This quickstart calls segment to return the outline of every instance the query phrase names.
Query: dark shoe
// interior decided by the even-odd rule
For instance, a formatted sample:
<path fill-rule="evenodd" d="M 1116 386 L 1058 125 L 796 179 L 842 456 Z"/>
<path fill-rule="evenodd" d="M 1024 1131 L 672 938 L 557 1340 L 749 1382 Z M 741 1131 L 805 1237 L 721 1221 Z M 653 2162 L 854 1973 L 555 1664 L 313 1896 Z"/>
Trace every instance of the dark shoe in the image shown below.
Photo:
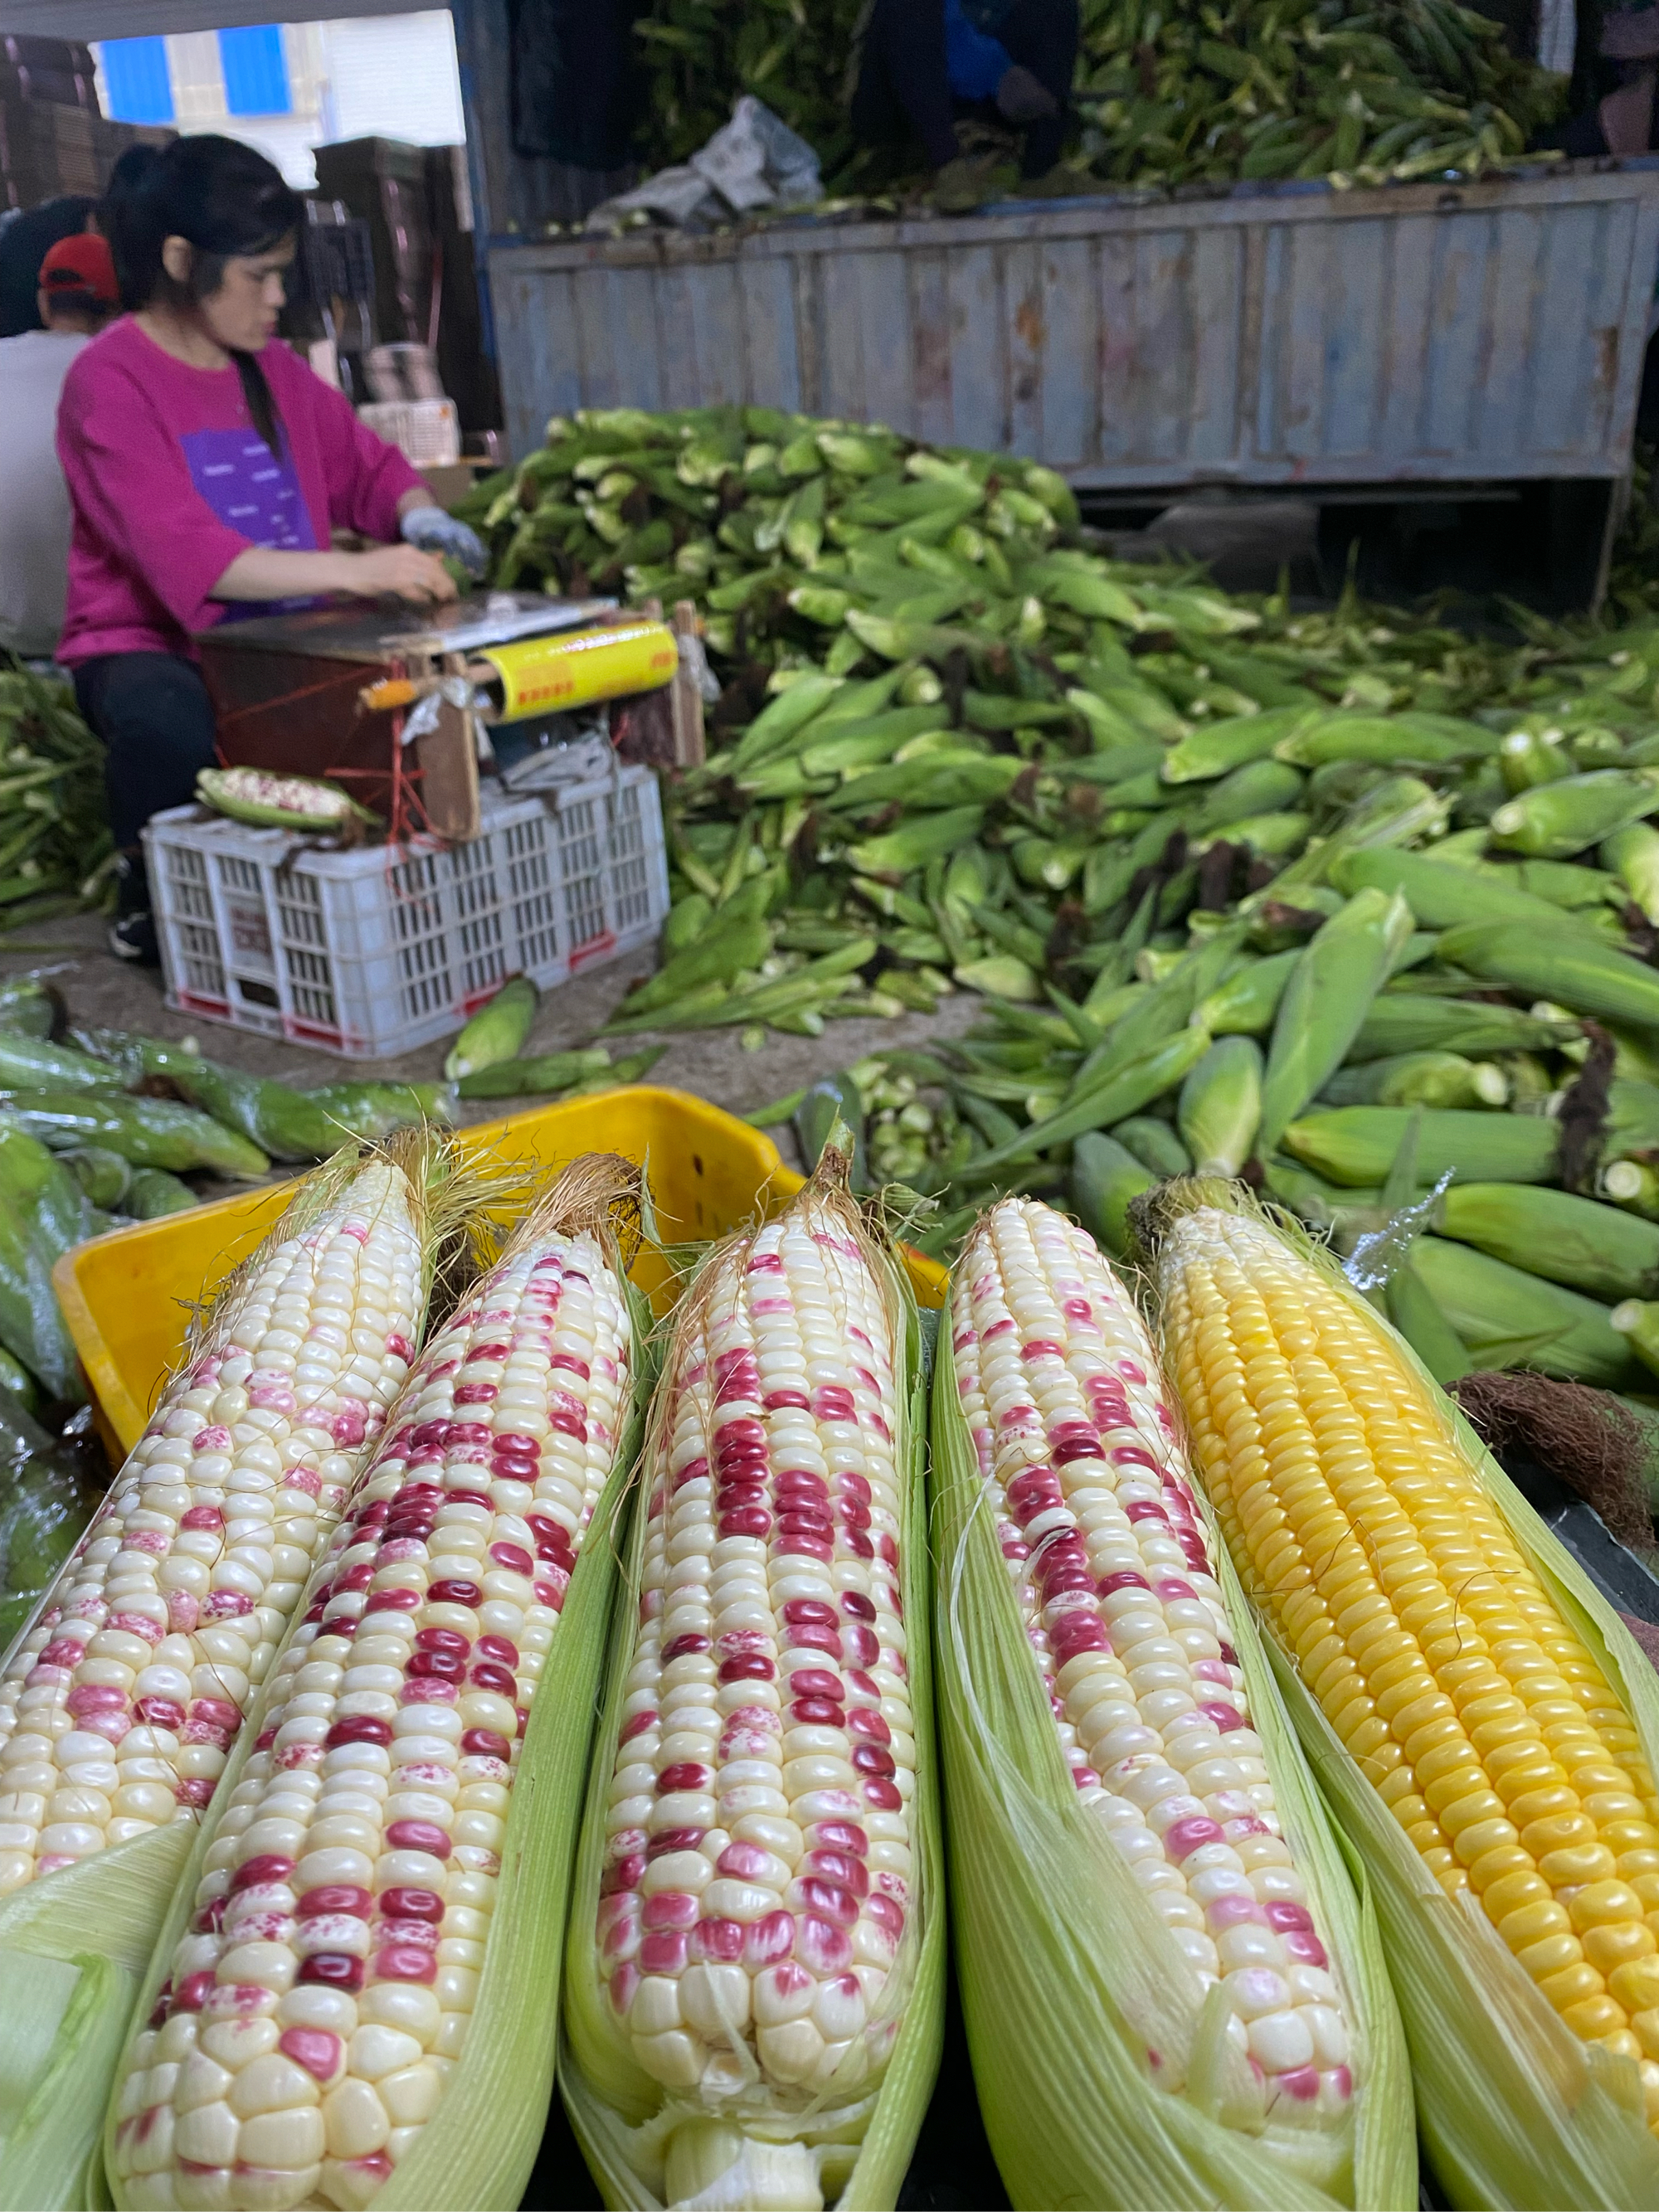
<path fill-rule="evenodd" d="M 160 966 L 159 949 L 154 922 L 146 869 L 141 853 L 123 853 L 117 860 L 115 915 L 107 935 L 110 951 L 119 960 L 150 968 Z"/>
<path fill-rule="evenodd" d="M 111 923 L 107 934 L 107 945 L 114 957 L 125 963 L 152 969 L 161 965 L 158 941 L 152 915 L 145 911 L 122 915 Z"/>

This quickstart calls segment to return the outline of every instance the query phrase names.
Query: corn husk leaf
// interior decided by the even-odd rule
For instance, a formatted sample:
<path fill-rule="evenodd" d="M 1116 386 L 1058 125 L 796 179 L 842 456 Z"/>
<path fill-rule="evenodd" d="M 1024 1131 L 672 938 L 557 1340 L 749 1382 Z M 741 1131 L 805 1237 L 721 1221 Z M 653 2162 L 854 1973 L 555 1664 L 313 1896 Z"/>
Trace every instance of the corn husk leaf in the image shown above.
<path fill-rule="evenodd" d="M 954 1934 L 963 2002 L 980 2101 L 996 2162 L 1016 2207 L 1189 2208 L 1412 2208 L 1417 2202 L 1416 2162 L 1405 2050 L 1363 1874 L 1350 1867 L 1276 1696 L 1265 1656 L 1214 1531 L 1208 1532 L 1285 1834 L 1305 1878 L 1355 2035 L 1353 2126 L 1262 2124 L 1245 2063 L 1218 2028 L 1195 1975 L 1099 1822 L 1078 1800 L 988 1510 L 949 1357 L 935 1375 L 932 1446 L 933 1526 L 938 1557 L 936 1646 Z"/>
<path fill-rule="evenodd" d="M 565 1912 L 599 1694 L 601 1659 L 618 1580 L 619 1534 L 635 1476 L 653 1380 L 649 1310 L 641 1295 L 625 1284 L 633 1316 L 634 1386 L 616 1460 L 582 1541 L 523 1738 L 501 1855 L 501 1866 L 472 2022 L 437 2110 L 374 2200 L 378 2212 L 463 2212 L 520 2201 L 539 2149 L 553 2086 Z M 194 1908 L 195 1893 L 218 1823 L 258 1739 L 265 1698 L 254 1725 L 244 1727 L 238 1747 L 181 1875 L 132 2014 L 133 2035 L 147 2019 Z M 473 1219 L 473 1233 L 507 1260 L 530 1243 L 596 1224 L 590 1193 L 577 1179 L 602 1164 L 592 1159 L 574 1163 L 513 1235 Z M 283 1642 L 284 1650 L 336 1562 L 326 1557 L 314 1571 Z M 106 2124 L 106 2151 L 112 2149 L 117 2117 L 112 2105 Z M 621 1169 L 617 1196 L 635 1177 L 626 1163 L 603 1163 Z M 623 1255 L 607 1233 L 612 1263 L 621 1278 Z M 280 1678 L 280 1650 L 265 1679 L 273 1687 Z M 418 1364 L 411 1370 L 410 1395 L 422 1382 Z M 115 2204 L 130 2201 L 117 2185 Z"/>
<path fill-rule="evenodd" d="M 1659 2203 L 1659 2145 L 1646 2127 L 1635 2063 L 1580 2040 L 1563 2024 L 1468 1893 L 1454 1900 L 1438 1885 L 1339 1738 L 1267 1620 L 1255 1614 L 1275 1679 L 1322 1790 L 1368 1876 L 1411 2055 L 1419 2129 L 1431 2164 L 1454 2207 L 1504 2206 L 1539 2212 L 1565 2207 L 1635 2212 Z M 1630 1711 L 1647 1762 L 1659 1756 L 1659 1679 L 1621 1620 L 1507 1477 L 1408 1345 L 1345 1279 L 1332 1257 L 1288 1221 L 1270 1226 L 1375 1334 L 1415 1370 L 1474 1474 L 1550 1598 Z M 1208 1184 L 1170 1194 L 1170 1206 L 1212 1204 L 1267 1220 L 1231 1187 Z"/>
<path fill-rule="evenodd" d="M 97 2142 L 115 2066 L 138 1989 L 200 1828 L 182 1820 L 140 1835 L 23 1887 L 0 1902 L 0 2006 L 11 2028 L 14 1991 L 34 2023 L 30 2033 L 0 2035 L 0 2212 L 45 2212 L 45 2209 L 107 2203 Z M 442 1138 L 410 1131 L 377 1153 L 351 1147 L 296 1183 L 292 1199 L 267 1236 L 193 1321 L 179 1376 L 230 1323 L 241 1299 L 273 1249 L 310 1229 L 342 1204 L 368 1159 L 388 1158 L 406 1175 L 429 1277 L 479 1189 L 494 1186 L 457 1166 L 453 1147 Z M 59 1579 L 70 1577 L 85 1546 L 97 1540 L 101 1518 L 95 1516 Z M 20 1634 L 20 1642 L 53 1600 L 56 1583 Z M 234 1753 L 226 1776 L 240 1772 L 240 1756 Z M 222 1776 L 216 1802 L 228 1796 Z"/>
<path fill-rule="evenodd" d="M 907 1277 L 884 1243 L 866 1241 L 866 1252 L 884 1285 L 898 1352 L 895 1376 L 902 1397 L 894 1465 L 908 1486 L 900 1566 L 917 1765 L 913 1813 L 914 1896 L 906 1932 L 889 1986 L 902 1992 L 902 2020 L 890 2057 L 874 2093 L 850 2105 L 823 2103 L 768 2130 L 746 2122 L 751 2141 L 765 2131 L 793 2161 L 786 2170 L 798 2183 L 800 2145 L 816 2165 L 823 2202 L 843 2212 L 890 2212 L 896 2206 L 937 2075 L 943 2040 L 945 1936 L 940 1814 L 934 1767 L 924 1471 L 927 1376 L 923 1325 Z M 650 1444 L 622 1575 L 623 1596 L 613 1620 L 607 1679 L 572 1897 L 559 2085 L 573 2129 L 607 2207 L 656 2212 L 668 2202 L 665 2150 L 673 2129 L 704 2108 L 674 2100 L 623 2051 L 615 2031 L 594 1935 L 606 1840 L 605 1819 L 636 1630 L 648 1510 Z M 703 1267 L 718 1264 L 723 1247 L 714 1247 Z M 805 2200 L 792 2194 L 768 2201 L 795 2204 Z M 710 2203 L 752 2201 L 711 2195 Z"/>

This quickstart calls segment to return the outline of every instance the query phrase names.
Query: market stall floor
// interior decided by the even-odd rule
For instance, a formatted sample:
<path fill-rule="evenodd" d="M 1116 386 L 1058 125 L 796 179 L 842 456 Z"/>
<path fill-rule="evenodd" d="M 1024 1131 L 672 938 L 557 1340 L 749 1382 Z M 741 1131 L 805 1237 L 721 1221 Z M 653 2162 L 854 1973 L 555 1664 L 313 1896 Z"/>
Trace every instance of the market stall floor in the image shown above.
<path fill-rule="evenodd" d="M 448 1041 L 384 1060 L 352 1060 L 168 1009 L 161 973 L 120 963 L 106 950 L 106 923 L 99 915 L 78 915 L 31 927 L 18 946 L 0 937 L 0 980 L 30 970 L 45 974 L 61 994 L 76 1027 L 107 1026 L 143 1032 L 173 1042 L 194 1036 L 204 1054 L 233 1066 L 307 1089 L 362 1077 L 424 1081 L 440 1077 Z M 738 1115 L 752 1111 L 866 1055 L 958 1035 L 972 1023 L 979 1000 L 963 992 L 946 999 L 935 1014 L 831 1021 L 817 1038 L 768 1031 L 758 1050 L 744 1050 L 736 1027 L 664 1036 L 631 1035 L 611 1042 L 613 1060 L 659 1041 L 668 1048 L 650 1074 L 650 1081 L 692 1093 Z M 544 994 L 524 1056 L 590 1044 L 634 979 L 652 972 L 655 952 L 644 950 L 573 979 Z M 462 1121 L 495 1119 L 514 1109 L 514 1100 L 461 1102 Z M 782 1127 L 771 1132 L 787 1158 L 793 1158 L 792 1137 Z"/>

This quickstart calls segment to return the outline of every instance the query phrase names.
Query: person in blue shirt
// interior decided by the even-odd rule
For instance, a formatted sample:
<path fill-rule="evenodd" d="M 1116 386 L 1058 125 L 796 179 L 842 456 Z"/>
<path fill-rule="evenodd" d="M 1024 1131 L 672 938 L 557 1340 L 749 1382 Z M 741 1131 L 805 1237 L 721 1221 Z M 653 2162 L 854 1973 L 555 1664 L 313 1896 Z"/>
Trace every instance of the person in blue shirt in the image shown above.
<path fill-rule="evenodd" d="M 890 144 L 915 137 L 934 169 L 947 170 L 959 157 L 955 120 L 960 110 L 988 109 L 1024 131 L 1021 174 L 1029 179 L 1044 176 L 1060 155 L 1079 38 L 1078 0 L 872 0 L 850 114 L 855 133 L 869 143 Z"/>

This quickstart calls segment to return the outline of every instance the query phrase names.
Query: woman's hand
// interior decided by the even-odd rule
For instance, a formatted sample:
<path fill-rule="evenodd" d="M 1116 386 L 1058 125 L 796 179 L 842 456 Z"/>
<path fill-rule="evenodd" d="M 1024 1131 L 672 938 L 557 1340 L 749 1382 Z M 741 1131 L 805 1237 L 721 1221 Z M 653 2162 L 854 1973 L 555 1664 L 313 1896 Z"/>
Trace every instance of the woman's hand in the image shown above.
<path fill-rule="evenodd" d="M 346 576 L 343 587 L 355 595 L 369 599 L 391 594 L 417 603 L 452 601 L 458 597 L 457 586 L 441 560 L 410 545 L 400 544 L 343 556 Z"/>
<path fill-rule="evenodd" d="M 310 552 L 252 547 L 241 553 L 219 579 L 210 596 L 222 601 L 260 603 L 330 593 L 344 593 L 368 599 L 393 595 L 418 604 L 453 601 L 459 597 L 457 587 L 441 561 L 406 544 L 356 552 L 333 550 Z"/>

